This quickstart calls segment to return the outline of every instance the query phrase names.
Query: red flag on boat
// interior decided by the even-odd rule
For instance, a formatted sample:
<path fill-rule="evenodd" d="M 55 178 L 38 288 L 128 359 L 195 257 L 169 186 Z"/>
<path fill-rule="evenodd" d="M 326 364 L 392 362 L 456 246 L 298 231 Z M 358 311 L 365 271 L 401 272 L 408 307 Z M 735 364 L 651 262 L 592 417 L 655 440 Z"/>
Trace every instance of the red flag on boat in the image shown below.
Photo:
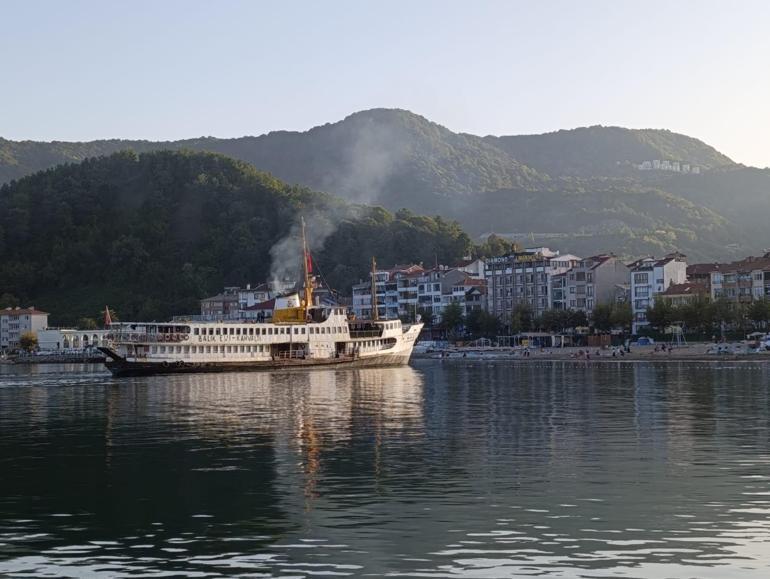
<path fill-rule="evenodd" d="M 109 309 L 106 305 L 105 307 L 104 318 L 104 325 L 105 327 L 109 327 L 109 326 L 112 322 Z"/>
<path fill-rule="evenodd" d="M 307 266 L 307 270 L 309 274 L 312 273 L 312 263 L 311 256 L 309 252 L 306 253 Z"/>

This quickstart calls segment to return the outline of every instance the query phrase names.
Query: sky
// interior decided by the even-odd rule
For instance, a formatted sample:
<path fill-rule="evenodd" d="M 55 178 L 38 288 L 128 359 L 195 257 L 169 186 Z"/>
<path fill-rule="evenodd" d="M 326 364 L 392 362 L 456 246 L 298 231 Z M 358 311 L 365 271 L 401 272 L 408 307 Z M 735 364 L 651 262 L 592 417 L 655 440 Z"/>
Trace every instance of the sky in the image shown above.
<path fill-rule="evenodd" d="M 273 130 L 302 130 L 341 119 L 358 110 L 380 107 L 408 109 L 456 131 L 484 135 L 539 133 L 596 124 L 643 128 L 663 128 L 700 138 L 740 163 L 770 167 L 770 3 L 762 0 L 599 1 L 433 0 L 342 1 L 138 0 L 119 2 L 80 0 L 1 0 L 0 13 L 0 137 L 17 140 L 85 140 L 115 138 L 162 140 L 205 136 L 230 137 L 261 134 Z"/>

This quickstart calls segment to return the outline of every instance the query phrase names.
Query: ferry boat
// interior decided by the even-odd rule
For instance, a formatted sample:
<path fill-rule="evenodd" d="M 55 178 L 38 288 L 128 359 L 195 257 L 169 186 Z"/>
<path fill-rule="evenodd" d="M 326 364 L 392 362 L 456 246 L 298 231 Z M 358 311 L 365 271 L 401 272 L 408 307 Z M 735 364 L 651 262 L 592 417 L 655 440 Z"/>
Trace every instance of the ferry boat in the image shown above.
<path fill-rule="evenodd" d="M 374 282 L 372 286 L 372 317 L 367 320 L 351 319 L 343 307 L 313 305 L 313 291 L 310 275 L 311 264 L 302 224 L 303 278 L 303 291 L 277 298 L 272 321 L 264 323 L 245 321 L 170 323 L 111 323 L 106 345 L 99 348 L 107 357 L 105 365 L 116 376 L 132 376 L 154 374 L 265 370 L 326 367 L 372 367 L 407 365 L 423 323 L 404 324 L 398 319 L 379 319 Z M 374 281 L 374 259 L 372 277 Z"/>

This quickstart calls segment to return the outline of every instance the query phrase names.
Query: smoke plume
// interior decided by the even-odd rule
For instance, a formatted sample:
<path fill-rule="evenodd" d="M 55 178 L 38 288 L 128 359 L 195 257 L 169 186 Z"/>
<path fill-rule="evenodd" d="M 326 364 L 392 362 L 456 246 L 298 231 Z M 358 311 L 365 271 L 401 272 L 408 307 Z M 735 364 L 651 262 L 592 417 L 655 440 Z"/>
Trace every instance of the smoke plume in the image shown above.
<path fill-rule="evenodd" d="M 348 144 L 337 152 L 344 157 L 340 165 L 346 169 L 324 179 L 324 189 L 330 193 L 361 204 L 371 204 L 381 201 L 391 178 L 408 156 L 406 140 L 393 126 L 371 118 L 358 118 L 354 124 L 354 135 L 345 139 Z M 295 281 L 301 279 L 301 225 L 299 219 L 292 227 L 290 233 L 271 248 L 271 282 Z M 335 232 L 345 212 L 331 212 L 322 214 L 317 212 L 306 217 L 306 235 L 311 252 L 321 250 L 326 239 Z"/>

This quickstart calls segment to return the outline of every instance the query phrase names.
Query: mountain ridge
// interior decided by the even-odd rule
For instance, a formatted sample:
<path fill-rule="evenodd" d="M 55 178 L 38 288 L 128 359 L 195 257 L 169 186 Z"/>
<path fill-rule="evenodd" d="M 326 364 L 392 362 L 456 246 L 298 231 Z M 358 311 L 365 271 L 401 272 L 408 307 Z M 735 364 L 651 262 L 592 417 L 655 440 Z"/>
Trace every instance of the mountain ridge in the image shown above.
<path fill-rule="evenodd" d="M 770 211 L 770 171 L 739 165 L 703 141 L 666 130 L 594 126 L 535 135 L 491 137 L 456 132 L 404 109 L 370 109 L 303 131 L 274 131 L 262 135 L 225 139 L 206 137 L 166 142 L 111 140 L 80 143 L 55 142 L 51 144 L 0 140 L 0 181 L 8 181 L 31 171 L 127 149 L 142 153 L 157 150 L 207 151 L 226 155 L 268 172 L 283 181 L 326 192 L 356 203 L 382 206 L 392 211 L 402 208 L 459 220 L 469 233 L 522 231 L 555 232 L 566 237 L 543 238 L 561 249 L 572 250 L 567 242 L 574 242 L 587 253 L 622 249 L 632 254 L 680 249 L 697 258 L 733 258 L 770 247 L 770 234 L 762 217 Z M 656 170 L 640 170 L 639 164 L 657 159 L 697 166 L 701 174 Z"/>

